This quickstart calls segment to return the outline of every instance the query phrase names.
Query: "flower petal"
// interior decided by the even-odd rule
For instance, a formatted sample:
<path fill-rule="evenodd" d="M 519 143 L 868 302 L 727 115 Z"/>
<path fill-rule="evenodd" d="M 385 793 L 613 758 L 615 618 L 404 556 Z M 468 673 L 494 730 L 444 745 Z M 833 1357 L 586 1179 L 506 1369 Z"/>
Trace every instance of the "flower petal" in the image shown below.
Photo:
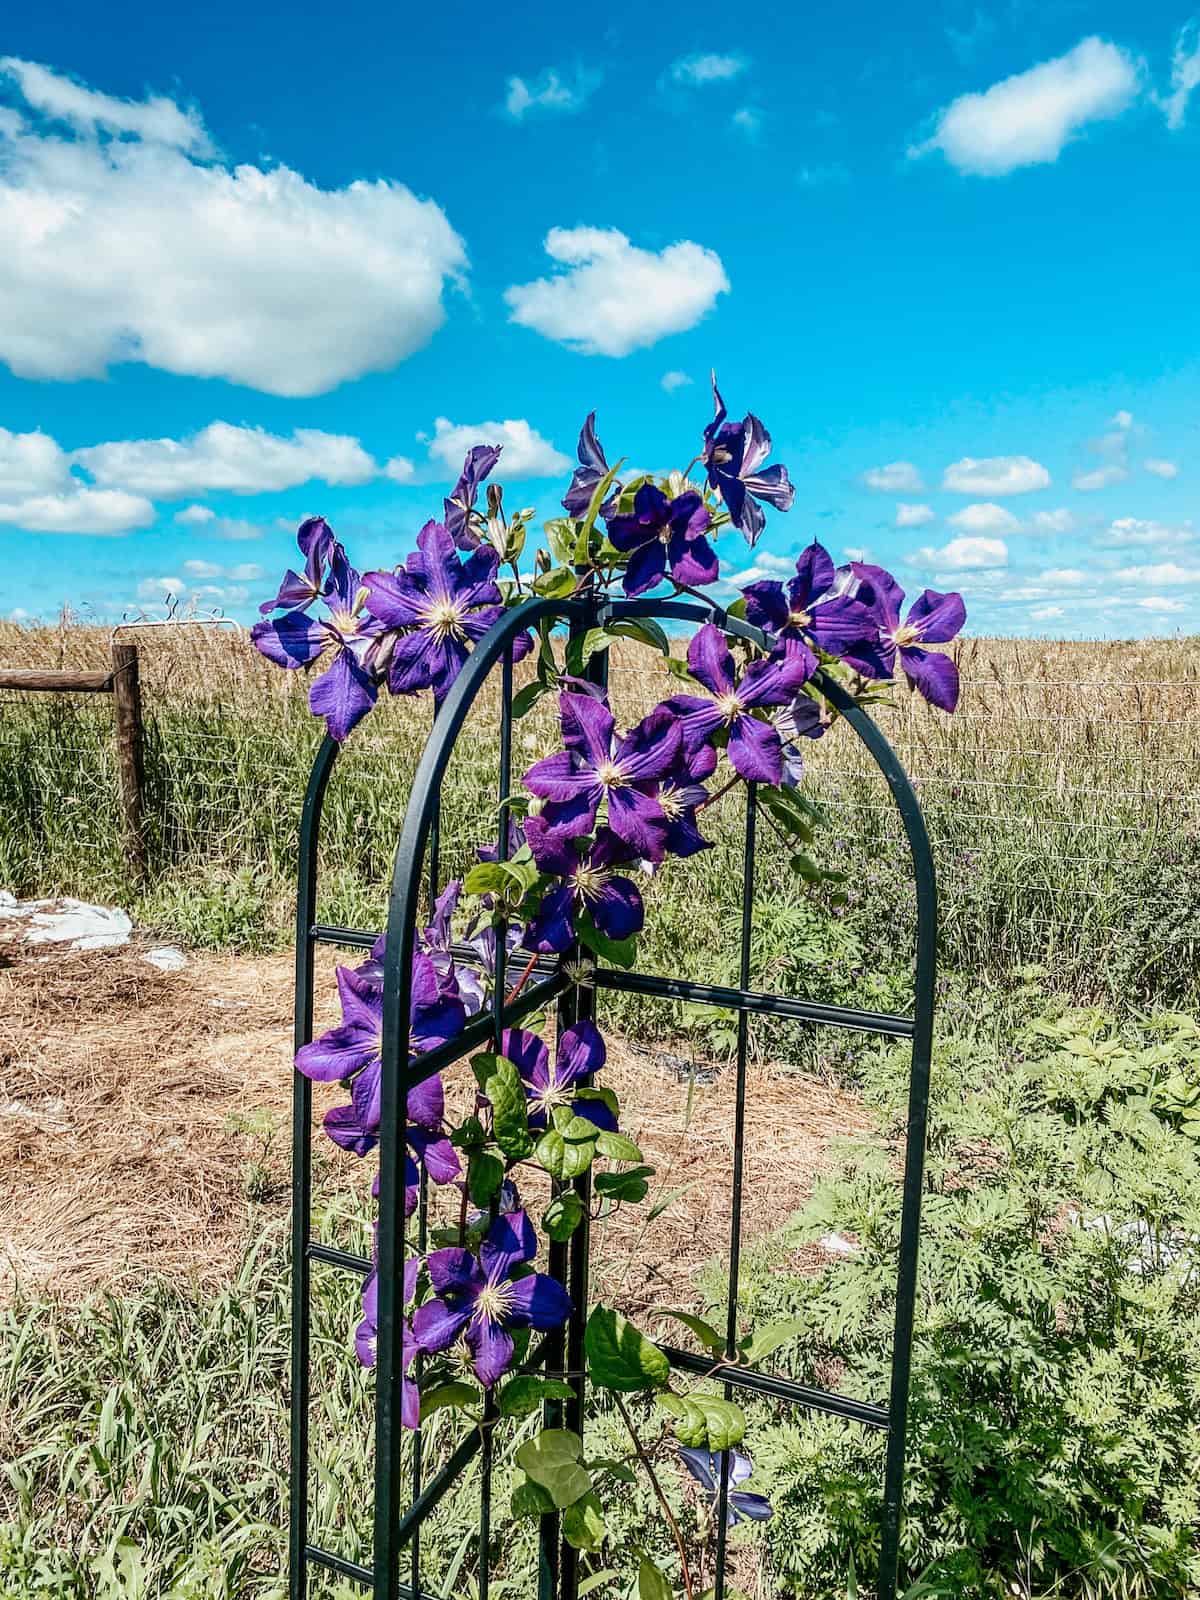
<path fill-rule="evenodd" d="M 816 540 L 802 551 L 796 563 L 796 576 L 789 584 L 788 594 L 791 608 L 806 610 L 833 586 L 835 578 L 834 564 L 829 552 Z"/>
<path fill-rule="evenodd" d="M 664 578 L 667 562 L 667 548 L 655 538 L 637 548 L 631 557 L 623 577 L 623 591 L 630 598 L 638 596 L 657 586 Z"/>
<path fill-rule="evenodd" d="M 762 782 L 778 786 L 782 775 L 782 750 L 779 734 L 773 726 L 748 715 L 739 715 L 731 726 L 728 744 L 728 756 L 735 770 L 747 781 Z"/>
<path fill-rule="evenodd" d="M 471 1307 L 453 1309 L 442 1300 L 435 1296 L 420 1306 L 415 1312 L 412 1325 L 415 1342 L 420 1349 L 430 1353 L 437 1353 L 450 1347 L 470 1321 L 472 1314 Z"/>
<path fill-rule="evenodd" d="M 568 691 L 561 693 L 559 702 L 562 732 L 565 745 L 593 768 L 609 761 L 612 751 L 614 720 L 608 706 L 593 696 Z"/>
<path fill-rule="evenodd" d="M 562 1326 L 570 1315 L 573 1306 L 569 1294 L 557 1280 L 545 1274 L 534 1273 L 515 1280 L 510 1287 L 512 1309 L 507 1318 L 511 1326 L 530 1326 L 540 1331 Z"/>
<path fill-rule="evenodd" d="M 514 1267 L 533 1259 L 537 1252 L 537 1240 L 533 1226 L 526 1212 L 520 1210 L 498 1216 L 491 1225 L 480 1246 L 480 1262 L 488 1280 L 493 1283 L 508 1280 Z"/>
<path fill-rule="evenodd" d="M 556 1061 L 556 1077 L 558 1082 L 565 1084 L 572 1083 L 599 1070 L 606 1061 L 606 1048 L 603 1038 L 594 1022 L 586 1018 L 564 1031 L 558 1046 Z"/>
<path fill-rule="evenodd" d="M 378 1056 L 379 1038 L 377 1030 L 353 1024 L 341 1024 L 301 1048 L 295 1055 L 295 1068 L 312 1081 L 331 1082 L 347 1078 Z"/>
<path fill-rule="evenodd" d="M 364 574 L 364 585 L 367 591 L 366 606 L 370 614 L 389 627 L 410 627 L 418 624 L 423 616 L 424 593 L 408 572 L 403 569 L 397 572 L 373 571 Z"/>
<path fill-rule="evenodd" d="M 373 680 L 358 662 L 351 650 L 344 648 L 338 652 L 329 668 L 312 682 L 309 693 L 309 706 L 314 715 L 324 718 L 329 735 L 340 743 L 371 709 L 377 699 L 377 688 Z"/>
<path fill-rule="evenodd" d="M 733 658 L 725 637 L 713 623 L 706 623 L 696 632 L 688 647 L 688 663 L 691 674 L 716 697 L 728 694 L 734 688 L 734 667 Z"/>
<path fill-rule="evenodd" d="M 955 638 L 964 626 L 966 619 L 966 609 L 961 595 L 955 592 L 942 593 L 927 588 L 913 603 L 906 619 L 909 624 L 919 628 L 921 643 L 945 643 Z"/>
<path fill-rule="evenodd" d="M 614 876 L 605 883 L 596 898 L 588 906 L 596 928 L 612 940 L 622 940 L 640 932 L 644 924 L 644 904 L 639 891 L 632 881 L 622 876 Z"/>
<path fill-rule="evenodd" d="M 288 669 L 294 669 L 309 664 L 319 656 L 329 636 L 322 624 L 300 612 L 290 612 L 281 618 L 254 624 L 250 631 L 251 640 L 257 650 L 274 663 Z"/>
<path fill-rule="evenodd" d="M 928 702 L 947 712 L 953 712 L 957 706 L 960 689 L 959 673 L 956 664 L 948 655 L 907 646 L 899 651 L 900 662 L 907 677 Z"/>
<path fill-rule="evenodd" d="M 508 1028 L 502 1032 L 500 1053 L 516 1067 L 521 1078 L 526 1084 L 539 1089 L 544 1088 L 548 1082 L 549 1058 L 547 1047 L 542 1039 L 530 1031 L 518 1028 Z"/>
<path fill-rule="evenodd" d="M 474 1358 L 474 1369 L 481 1384 L 486 1388 L 493 1386 L 508 1369 L 513 1359 L 514 1345 L 511 1336 L 498 1324 L 489 1319 L 477 1318 L 468 1329 L 467 1339 Z"/>
<path fill-rule="evenodd" d="M 432 1252 L 426 1258 L 426 1264 L 435 1293 L 439 1295 L 474 1296 L 482 1287 L 484 1279 L 476 1258 L 470 1251 L 460 1247 L 450 1247 Z"/>
<path fill-rule="evenodd" d="M 410 1125 L 406 1140 L 434 1184 L 444 1185 L 454 1181 L 461 1175 L 462 1169 L 457 1151 L 446 1137 L 432 1134 L 426 1129 Z"/>

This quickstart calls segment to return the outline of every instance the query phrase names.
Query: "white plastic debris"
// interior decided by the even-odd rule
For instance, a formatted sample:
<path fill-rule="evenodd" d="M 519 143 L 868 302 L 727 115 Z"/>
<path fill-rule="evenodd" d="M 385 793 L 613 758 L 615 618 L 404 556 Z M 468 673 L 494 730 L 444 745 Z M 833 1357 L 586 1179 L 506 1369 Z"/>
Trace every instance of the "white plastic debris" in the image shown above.
<path fill-rule="evenodd" d="M 121 946 L 127 942 L 132 931 L 132 921 L 123 910 L 93 905 L 71 898 L 19 901 L 7 891 L 0 894 L 0 917 L 22 922 L 26 925 L 20 936 L 22 942 L 30 944 L 61 943 L 72 949 L 91 950 Z"/>
<path fill-rule="evenodd" d="M 162 946 L 145 952 L 142 960 L 164 972 L 178 971 L 188 964 L 187 958 L 183 951 L 174 946 Z"/>
<path fill-rule="evenodd" d="M 827 1254 L 838 1256 L 852 1256 L 859 1253 L 860 1247 L 857 1243 L 841 1233 L 831 1232 L 821 1238 L 818 1242 L 819 1248 Z"/>

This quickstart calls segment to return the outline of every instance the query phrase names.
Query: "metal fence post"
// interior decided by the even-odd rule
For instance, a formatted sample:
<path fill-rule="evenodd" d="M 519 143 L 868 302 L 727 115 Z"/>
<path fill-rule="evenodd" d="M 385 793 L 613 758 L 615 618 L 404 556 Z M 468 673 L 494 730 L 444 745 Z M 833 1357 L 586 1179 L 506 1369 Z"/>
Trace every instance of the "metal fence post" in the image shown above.
<path fill-rule="evenodd" d="M 144 737 L 139 678 L 138 650 L 136 645 L 113 642 L 112 648 L 112 689 L 114 700 L 117 764 L 124 824 L 126 856 L 134 877 L 143 877 L 146 867 Z"/>

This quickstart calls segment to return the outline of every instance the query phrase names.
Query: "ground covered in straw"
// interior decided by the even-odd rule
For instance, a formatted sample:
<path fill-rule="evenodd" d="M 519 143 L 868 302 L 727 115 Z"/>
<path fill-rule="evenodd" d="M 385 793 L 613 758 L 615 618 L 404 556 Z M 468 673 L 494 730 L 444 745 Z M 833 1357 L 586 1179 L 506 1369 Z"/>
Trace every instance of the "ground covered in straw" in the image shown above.
<path fill-rule="evenodd" d="M 53 953 L 0 944 L 0 1301 L 17 1296 L 79 1299 L 94 1289 L 130 1287 L 156 1273 L 217 1285 L 233 1272 L 249 1234 L 288 1208 L 291 958 L 193 954 L 181 971 L 161 972 L 145 960 L 148 945 L 136 937 L 121 949 Z M 698 1269 L 721 1254 L 728 1230 L 734 1110 L 734 1072 L 688 1046 L 660 1050 L 612 1035 L 604 1080 L 621 1096 L 624 1126 L 659 1173 L 645 1206 L 623 1209 L 596 1229 L 596 1292 L 631 1308 L 690 1304 Z M 848 1092 L 769 1063 L 752 1063 L 748 1085 L 744 1222 L 748 1239 L 777 1226 L 804 1200 L 835 1139 L 867 1128 L 867 1116 Z M 322 1230 L 350 1248 L 362 1248 L 367 1167 L 316 1138 L 318 1193 L 332 1203 Z M 333 1021 L 331 960 L 320 984 L 325 1021 Z M 527 1202 L 536 1206 L 540 1191 L 535 1175 L 527 1185 Z M 318 1091 L 319 1110 L 337 1098 L 337 1088 Z M 659 1209 L 643 1240 L 646 1212 Z M 451 1095 L 467 1088 L 451 1078 Z"/>

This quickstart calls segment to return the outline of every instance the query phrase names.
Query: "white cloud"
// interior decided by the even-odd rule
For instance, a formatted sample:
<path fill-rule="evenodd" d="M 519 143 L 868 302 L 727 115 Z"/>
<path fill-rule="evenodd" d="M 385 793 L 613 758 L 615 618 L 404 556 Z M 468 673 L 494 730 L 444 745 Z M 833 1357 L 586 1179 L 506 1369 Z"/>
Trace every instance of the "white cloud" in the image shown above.
<path fill-rule="evenodd" d="M 975 535 L 1005 533 L 1010 534 L 1020 531 L 1020 524 L 1017 518 L 1004 508 L 988 501 L 967 506 L 947 519 L 950 525 L 966 533 Z"/>
<path fill-rule="evenodd" d="M 198 504 L 193 504 L 176 513 L 173 520 L 177 523 L 185 525 L 202 525 L 216 520 L 216 513 L 209 507 Z"/>
<path fill-rule="evenodd" d="M 1041 582 L 1053 586 L 1065 586 L 1076 587 L 1081 586 L 1089 581 L 1087 574 L 1080 570 L 1067 568 L 1068 569 L 1047 569 L 1039 575 Z"/>
<path fill-rule="evenodd" d="M 754 561 L 750 566 L 738 571 L 722 573 L 722 581 L 736 589 L 765 579 L 786 580 L 796 576 L 796 558 L 779 557 L 763 550 L 756 553 Z"/>
<path fill-rule="evenodd" d="M 920 493 L 925 486 L 918 468 L 910 462 L 898 461 L 869 469 L 862 474 L 861 482 L 869 489 L 890 494 L 905 493 Z"/>
<path fill-rule="evenodd" d="M 937 519 L 933 510 L 928 504 L 912 503 L 899 503 L 896 508 L 895 525 L 899 527 L 919 527 Z"/>
<path fill-rule="evenodd" d="M 1077 490 L 1083 492 L 1092 492 L 1104 489 L 1124 480 L 1129 476 L 1128 469 L 1118 461 L 1102 467 L 1087 471 L 1077 472 L 1072 479 L 1072 486 Z"/>
<path fill-rule="evenodd" d="M 735 129 L 743 134 L 752 142 L 756 141 L 761 132 L 763 121 L 763 113 L 758 109 L 751 106 L 741 106 L 731 116 L 731 124 Z"/>
<path fill-rule="evenodd" d="M 938 149 L 963 174 L 1000 176 L 1022 166 L 1055 161 L 1066 144 L 1090 122 L 1116 117 L 1132 103 L 1140 88 L 1140 68 L 1132 56 L 1114 44 L 1094 36 L 1083 39 L 1069 52 L 997 83 L 984 92 L 964 94 L 939 113 L 932 138 L 908 151 L 913 158 Z"/>
<path fill-rule="evenodd" d="M 413 481 L 416 471 L 414 463 L 408 458 L 398 455 L 389 459 L 385 464 L 382 470 L 383 475 L 392 481 L 399 483 L 408 483 Z"/>
<path fill-rule="evenodd" d="M 1074 530 L 1075 522 L 1073 515 L 1066 507 L 1052 510 L 1041 510 L 1034 513 L 1031 519 L 1031 527 L 1033 531 L 1054 535 L 1061 535 L 1069 533 Z"/>
<path fill-rule="evenodd" d="M 553 476 L 569 469 L 572 461 L 522 419 L 472 424 L 454 424 L 446 417 L 437 417 L 435 424 L 435 434 L 429 445 L 429 456 L 443 464 L 455 479 L 460 472 L 467 452 L 475 444 L 499 444 L 504 447 L 497 476 L 505 481 L 526 478 L 541 478 Z"/>
<path fill-rule="evenodd" d="M 985 568 L 995 568 L 1007 565 L 1008 551 L 1004 541 L 996 538 L 976 537 L 959 537 L 940 548 L 925 547 L 915 552 L 915 559 L 924 565 L 936 567 L 948 571 L 960 571 Z"/>
<path fill-rule="evenodd" d="M 806 165 L 797 171 L 797 181 L 802 187 L 813 188 L 848 182 L 851 175 L 847 166 L 840 162 Z"/>
<path fill-rule="evenodd" d="M 1128 431 L 1133 428 L 1134 420 L 1133 415 L 1130 411 L 1123 409 L 1117 411 L 1110 420 L 1110 425 L 1122 431 Z"/>
<path fill-rule="evenodd" d="M 39 430 L 21 434 L 0 427 L 0 498 L 24 497 L 67 487 L 70 481 L 69 459 L 54 439 Z"/>
<path fill-rule="evenodd" d="M 550 229 L 543 244 L 548 255 L 567 270 L 504 291 L 511 320 L 582 353 L 619 357 L 695 326 L 730 286 L 718 254 L 692 241 L 679 241 L 657 252 L 636 248 L 620 230 L 583 227 Z"/>
<path fill-rule="evenodd" d="M 226 166 L 194 157 L 196 117 L 157 99 L 135 105 L 94 94 L 53 73 L 23 64 L 17 76 L 30 117 L 9 113 L 0 122 L 0 358 L 20 377 L 61 380 L 102 376 L 111 364 L 135 361 L 173 373 L 222 378 L 284 396 L 311 396 L 372 371 L 387 370 L 427 343 L 444 320 L 442 293 L 447 280 L 458 281 L 467 262 L 463 244 L 437 204 L 388 179 L 323 190 L 287 167 Z M 69 114 L 76 134 L 64 139 L 51 122 Z"/>
<path fill-rule="evenodd" d="M 1162 458 L 1146 458 L 1143 463 L 1145 470 L 1154 476 L 1164 480 L 1174 480 L 1179 474 L 1179 468 L 1178 464 L 1170 460 Z"/>
<path fill-rule="evenodd" d="M 1064 608 L 1051 604 L 1042 604 L 1031 607 L 1030 614 L 1031 619 L 1040 621 L 1062 619 L 1065 615 Z"/>
<path fill-rule="evenodd" d="M 17 527 L 29 532 L 84 534 L 114 534 L 149 525 L 155 519 L 154 507 L 147 498 L 119 490 L 93 488 L 78 486 L 61 493 L 38 494 L 8 503 L 0 503 L 0 524 Z"/>
<path fill-rule="evenodd" d="M 1160 596 L 1145 596 L 1135 600 L 1131 603 L 1140 608 L 1154 612 L 1176 612 L 1188 609 L 1187 603 L 1177 598 L 1171 598 Z"/>
<path fill-rule="evenodd" d="M 168 499 L 215 490 L 251 493 L 282 490 L 317 478 L 334 485 L 359 485 L 377 476 L 381 469 L 355 438 L 314 429 L 296 429 L 288 439 L 261 429 L 214 422 L 183 441 L 168 438 L 118 441 L 79 449 L 73 458 L 100 484 L 113 485 Z"/>
<path fill-rule="evenodd" d="M 1137 565 L 1118 570 L 1114 575 L 1118 582 L 1130 586 L 1171 587 L 1200 583 L 1200 567 L 1183 567 L 1172 561 L 1142 565 Z"/>
<path fill-rule="evenodd" d="M 1109 548 L 1146 547 L 1162 550 L 1174 549 L 1193 542 L 1196 536 L 1190 524 L 1170 525 L 1151 520 L 1127 517 L 1114 520 L 1096 541 L 1099 546 Z"/>
<path fill-rule="evenodd" d="M 567 82 L 556 68 L 546 68 L 535 78 L 528 80 L 519 76 L 510 76 L 507 81 L 504 109 L 509 117 L 519 121 L 532 112 L 569 114 L 581 111 L 601 81 L 600 74 L 577 71 L 573 82 Z"/>
<path fill-rule="evenodd" d="M 213 537 L 231 541 L 242 541 L 255 540 L 263 537 L 267 529 L 256 523 L 243 519 L 218 516 L 211 522 L 205 524 L 206 533 Z"/>
<path fill-rule="evenodd" d="M 240 582 L 249 582 L 259 580 L 263 575 L 263 568 L 253 563 L 243 563 L 230 567 L 203 560 L 188 560 L 183 563 L 183 570 L 192 577 L 203 579 L 211 579 L 222 578 Z"/>
<path fill-rule="evenodd" d="M 143 140 L 192 151 L 200 156 L 213 154 L 211 142 L 197 110 L 183 111 L 167 97 L 152 97 L 143 102 L 134 102 L 95 92 L 38 64 L 12 57 L 0 58 L 0 73 L 14 81 L 27 106 L 52 121 L 65 122 L 80 131 L 132 135 Z"/>
<path fill-rule="evenodd" d="M 739 76 L 746 70 L 748 63 L 744 57 L 732 54 L 700 53 L 678 59 L 671 65 L 670 74 L 674 82 L 691 87 L 700 87 L 719 82 L 727 82 Z"/>
<path fill-rule="evenodd" d="M 942 490 L 971 495 L 997 496 L 1016 495 L 1043 489 L 1051 484 L 1050 474 L 1043 465 L 1024 455 L 1016 455 L 980 459 L 965 457 L 947 467 L 943 475 Z"/>
<path fill-rule="evenodd" d="M 693 383 L 693 379 L 686 373 L 680 370 L 674 369 L 665 372 L 660 381 L 662 388 L 669 393 Z"/>
<path fill-rule="evenodd" d="M 1195 18 L 1182 26 L 1177 34 L 1172 57 L 1171 78 L 1172 92 L 1166 97 L 1155 95 L 1156 102 L 1165 113 L 1168 128 L 1175 131 L 1184 125 L 1188 101 L 1192 92 L 1200 85 L 1200 24 Z"/>
<path fill-rule="evenodd" d="M 182 579 L 176 576 L 165 576 L 140 580 L 137 586 L 137 597 L 145 601 L 163 601 L 170 597 L 180 598 L 187 590 L 187 586 Z"/>

